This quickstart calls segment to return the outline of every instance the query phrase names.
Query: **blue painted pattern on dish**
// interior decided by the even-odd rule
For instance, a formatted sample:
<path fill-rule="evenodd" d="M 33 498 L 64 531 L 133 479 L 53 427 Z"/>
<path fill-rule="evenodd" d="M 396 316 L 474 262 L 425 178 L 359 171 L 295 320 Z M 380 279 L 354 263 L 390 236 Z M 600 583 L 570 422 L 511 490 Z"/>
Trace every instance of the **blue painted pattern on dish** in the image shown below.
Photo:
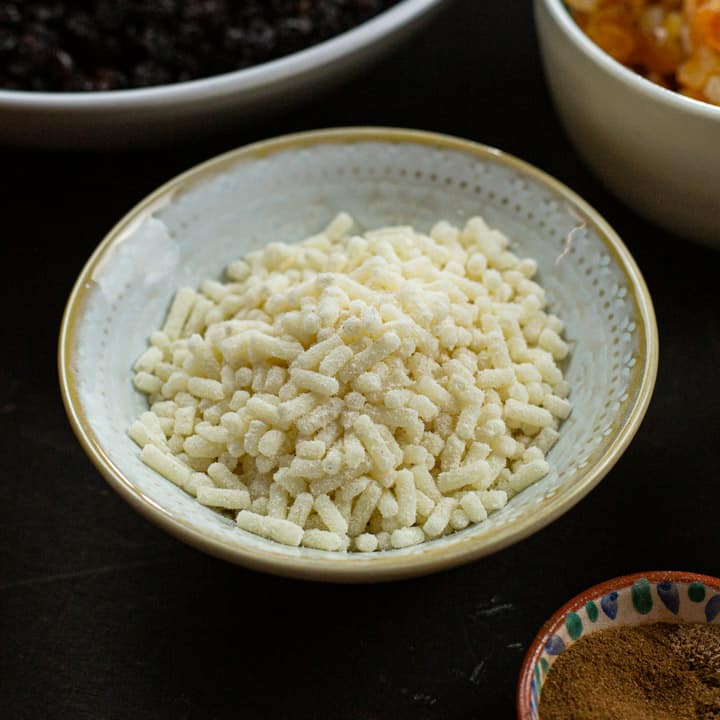
<path fill-rule="evenodd" d="M 556 656 L 562 653 L 565 649 L 565 644 L 562 638 L 557 635 L 553 635 L 548 641 L 545 649 L 547 654 L 552 656 Z"/>
<path fill-rule="evenodd" d="M 720 613 L 720 594 L 716 594 L 710 599 L 705 607 L 705 616 L 708 623 L 713 622 Z"/>
<path fill-rule="evenodd" d="M 656 588 L 658 596 L 665 606 L 674 614 L 678 613 L 680 605 L 680 596 L 679 591 L 675 583 L 671 582 L 662 582 L 657 585 Z"/>
<path fill-rule="evenodd" d="M 612 620 L 615 620 L 617 616 L 618 606 L 617 600 L 618 598 L 618 593 L 614 591 L 603 596 L 600 603 L 602 609 L 606 616 Z"/>

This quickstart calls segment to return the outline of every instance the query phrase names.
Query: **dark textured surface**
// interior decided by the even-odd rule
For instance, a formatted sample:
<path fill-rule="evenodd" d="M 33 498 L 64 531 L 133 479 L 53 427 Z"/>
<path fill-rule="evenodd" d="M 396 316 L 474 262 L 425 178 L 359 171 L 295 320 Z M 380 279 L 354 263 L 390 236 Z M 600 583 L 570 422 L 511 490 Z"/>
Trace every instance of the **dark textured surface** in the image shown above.
<path fill-rule="evenodd" d="M 542 77 L 528 0 L 512 3 L 457 0 L 428 30 L 382 65 L 306 110 L 245 129 L 163 150 L 111 155 L 50 154 L 1 148 L 3 350 L 0 361 L 0 719 L 200 720 L 207 718 L 487 719 L 513 717 L 515 684 L 523 652 L 543 621 L 561 604 L 586 586 L 620 574 L 650 569 L 682 569 L 720 575 L 717 530 L 720 495 L 719 411 L 720 321 L 717 280 L 720 254 L 685 243 L 640 219 L 607 194 L 576 157 L 554 115 Z M 117 218 L 157 185 L 200 160 L 246 142 L 284 132 L 342 124 L 383 124 L 424 128 L 466 136 L 513 152 L 560 178 L 597 207 L 623 236 L 645 275 L 656 303 L 661 339 L 659 382 L 647 419 L 624 457 L 589 498 L 537 536 L 477 564 L 427 578 L 381 586 L 324 586 L 272 578 L 227 565 L 174 541 L 142 519 L 112 492 L 84 456 L 67 423 L 57 389 L 54 350 L 63 306 L 81 265 Z"/>

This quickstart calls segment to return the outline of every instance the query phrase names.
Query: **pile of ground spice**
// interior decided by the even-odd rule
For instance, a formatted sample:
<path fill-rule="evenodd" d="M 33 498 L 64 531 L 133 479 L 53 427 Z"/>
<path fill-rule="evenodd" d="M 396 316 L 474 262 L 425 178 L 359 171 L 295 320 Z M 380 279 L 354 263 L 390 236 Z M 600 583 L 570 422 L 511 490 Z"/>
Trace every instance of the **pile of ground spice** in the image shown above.
<path fill-rule="evenodd" d="M 657 623 L 643 626 L 612 628 L 583 637 L 561 654 L 552 666 L 541 692 L 539 715 L 541 720 L 720 720 L 720 626 L 697 624 L 677 624 Z"/>
<path fill-rule="evenodd" d="M 275 59 L 313 45 L 354 27 L 395 4 L 397 0 L 74 0 L 0 0 L 0 88 L 42 91 L 84 91 L 111 90 L 174 83 L 223 73 Z"/>

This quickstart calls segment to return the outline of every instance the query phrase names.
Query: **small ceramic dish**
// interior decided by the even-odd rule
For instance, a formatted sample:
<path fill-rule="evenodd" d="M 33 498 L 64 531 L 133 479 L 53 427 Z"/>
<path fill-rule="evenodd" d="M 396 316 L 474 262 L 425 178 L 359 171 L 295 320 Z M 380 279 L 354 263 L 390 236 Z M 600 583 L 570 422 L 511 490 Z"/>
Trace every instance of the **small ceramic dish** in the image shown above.
<path fill-rule="evenodd" d="M 118 147 L 170 142 L 221 128 L 233 122 L 245 124 L 274 111 L 284 111 L 304 98 L 313 97 L 324 87 L 339 83 L 391 49 L 427 21 L 446 0 L 403 0 L 397 4 L 364 23 L 324 42 L 275 60 L 236 71 L 191 81 L 143 88 L 102 92 L 78 92 L 74 93 L 13 91 L 0 89 L 0 143 L 30 145 L 68 149 Z"/>
<path fill-rule="evenodd" d="M 320 131 L 279 138 L 240 149 L 205 163 L 166 184 L 137 206 L 111 230 L 84 268 L 69 299 L 60 334 L 59 367 L 62 393 L 71 423 L 84 449 L 112 486 L 135 508 L 178 538 L 230 561 L 281 574 L 327 580 L 374 581 L 428 573 L 479 558 L 532 534 L 566 511 L 595 486 L 620 457 L 639 426 L 652 394 L 658 358 L 658 336 L 651 300 L 639 270 L 617 235 L 593 209 L 561 184 L 536 169 L 497 150 L 447 136 L 404 130 L 364 128 Z M 375 553 L 335 553 L 283 546 L 241 531 L 232 521 L 202 505 L 141 463 L 138 449 L 125 431 L 146 407 L 146 398 L 133 390 L 130 370 L 152 331 L 161 326 L 174 290 L 220 276 L 228 263 L 273 240 L 295 242 L 317 232 L 341 209 L 352 214 L 362 229 L 406 223 L 427 231 L 441 217 L 459 223 L 478 213 L 510 237 L 514 250 L 538 260 L 540 280 L 551 299 L 551 309 L 563 318 L 572 350 L 565 371 L 574 408 L 549 458 L 554 470 L 483 523 L 449 536 L 411 548 Z"/>
<path fill-rule="evenodd" d="M 597 46 L 577 25 L 561 0 L 535 0 L 536 22 L 547 80 L 561 118 L 579 152 L 607 186 L 620 199 L 648 218 L 682 235 L 716 246 L 720 243 L 720 107 L 689 98 L 655 84 L 619 63 Z"/>
<path fill-rule="evenodd" d="M 720 578 L 683 572 L 661 571 L 622 576 L 597 585 L 579 594 L 556 612 L 541 628 L 527 652 L 520 673 L 517 694 L 517 720 L 539 720 L 538 708 L 543 684 L 554 662 L 561 653 L 582 637 L 607 628 L 662 622 L 720 623 Z"/>

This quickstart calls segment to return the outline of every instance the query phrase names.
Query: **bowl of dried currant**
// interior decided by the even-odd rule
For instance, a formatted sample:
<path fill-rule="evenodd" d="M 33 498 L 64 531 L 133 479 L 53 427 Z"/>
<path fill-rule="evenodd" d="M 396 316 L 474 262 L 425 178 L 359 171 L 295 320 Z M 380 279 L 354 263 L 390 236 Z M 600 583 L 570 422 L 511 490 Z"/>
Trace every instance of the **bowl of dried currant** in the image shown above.
<path fill-rule="evenodd" d="M 340 81 L 390 49 L 431 15 L 444 0 L 319 0 L 315 2 L 230 2 L 226 0 L 137 0 L 121 3 L 99 0 L 78 3 L 31 0 L 9 2 L 1 0 L 0 13 L 0 142 L 62 148 L 125 146 L 175 140 L 201 130 L 205 132 L 282 109 Z"/>
<path fill-rule="evenodd" d="M 517 706 L 519 720 L 608 720 L 615 717 L 630 720 L 661 720 L 665 718 L 688 720 L 708 720 L 716 716 L 720 706 L 720 579 L 695 573 L 664 571 L 642 573 L 615 578 L 584 591 L 558 610 L 541 628 L 526 655 L 518 683 Z"/>

